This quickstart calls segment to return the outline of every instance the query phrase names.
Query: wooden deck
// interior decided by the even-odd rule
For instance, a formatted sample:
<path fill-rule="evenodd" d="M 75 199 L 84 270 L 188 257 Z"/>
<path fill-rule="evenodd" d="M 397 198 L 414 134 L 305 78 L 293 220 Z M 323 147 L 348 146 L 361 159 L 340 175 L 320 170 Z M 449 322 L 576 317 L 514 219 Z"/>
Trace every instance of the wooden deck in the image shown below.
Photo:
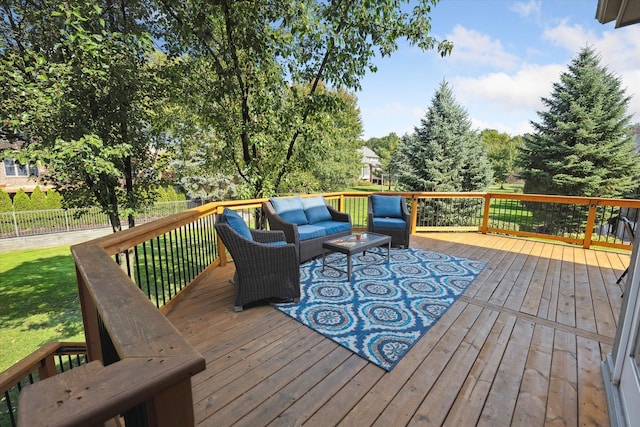
<path fill-rule="evenodd" d="M 487 268 L 435 326 L 420 340 L 390 373 L 381 369 L 269 306 L 258 306 L 237 314 L 233 311 L 232 288 L 228 281 L 234 270 L 232 265 L 214 270 L 190 292 L 168 317 L 206 358 L 208 369 L 192 378 L 196 424 L 206 426 L 246 425 L 379 426 L 419 425 L 424 426 L 609 425 L 600 361 L 612 347 L 621 301 L 621 288 L 614 283 L 629 262 L 629 255 L 474 233 L 431 233 L 412 237 L 412 246 L 488 262 Z"/>

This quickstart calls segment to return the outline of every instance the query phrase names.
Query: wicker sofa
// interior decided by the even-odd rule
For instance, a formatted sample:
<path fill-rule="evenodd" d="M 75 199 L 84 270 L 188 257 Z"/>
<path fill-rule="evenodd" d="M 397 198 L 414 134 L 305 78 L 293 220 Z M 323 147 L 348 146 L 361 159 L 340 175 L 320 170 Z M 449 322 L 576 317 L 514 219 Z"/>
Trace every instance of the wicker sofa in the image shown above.
<path fill-rule="evenodd" d="M 328 205 L 322 196 L 306 197 L 295 196 L 283 198 L 272 198 L 267 202 L 263 203 L 263 209 L 269 222 L 270 230 L 283 230 L 287 242 L 295 244 L 301 263 L 318 256 L 322 254 L 322 243 L 334 238 L 351 234 L 351 219 L 349 214 L 339 212 Z"/>

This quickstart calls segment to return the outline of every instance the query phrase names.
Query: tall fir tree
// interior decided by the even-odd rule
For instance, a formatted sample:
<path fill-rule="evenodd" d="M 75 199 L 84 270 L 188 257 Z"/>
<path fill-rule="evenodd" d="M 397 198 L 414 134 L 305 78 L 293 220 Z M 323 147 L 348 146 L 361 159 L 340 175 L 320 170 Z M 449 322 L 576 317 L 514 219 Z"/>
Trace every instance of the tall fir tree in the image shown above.
<path fill-rule="evenodd" d="M 629 115 L 627 109 L 630 98 L 626 95 L 619 78 L 610 72 L 600 62 L 600 58 L 592 48 L 586 47 L 580 51 L 570 64 L 567 71 L 560 76 L 560 82 L 554 83 L 551 97 L 541 99 L 547 110 L 538 112 L 540 123 L 532 122 L 534 133 L 526 136 L 517 161 L 522 169 L 520 176 L 525 179 L 525 193 L 533 193 L 601 197 L 619 197 L 636 187 L 640 173 L 640 158 L 635 149 Z"/>
<path fill-rule="evenodd" d="M 398 155 L 395 161 L 398 171 L 398 183 L 401 189 L 409 191 L 467 192 L 486 190 L 492 180 L 492 170 L 486 154 L 486 150 L 479 134 L 471 128 L 471 122 L 465 109 L 457 103 L 449 86 L 444 80 L 434 95 L 431 104 L 419 127 L 415 128 L 414 134 L 403 137 L 398 148 Z M 427 219 L 430 225 L 447 226 L 468 225 L 469 219 L 476 217 L 482 201 L 463 200 L 458 203 L 436 200 L 421 202 L 418 214 Z"/>
<path fill-rule="evenodd" d="M 485 148 L 478 133 L 471 128 L 471 122 L 465 109 L 457 102 L 449 85 L 444 80 L 433 97 L 429 108 L 419 127 L 415 128 L 414 134 L 404 136 L 401 141 L 396 162 L 399 170 L 398 181 L 401 188 L 410 191 L 481 191 L 487 188 L 492 178 L 491 167 L 487 159 Z"/>

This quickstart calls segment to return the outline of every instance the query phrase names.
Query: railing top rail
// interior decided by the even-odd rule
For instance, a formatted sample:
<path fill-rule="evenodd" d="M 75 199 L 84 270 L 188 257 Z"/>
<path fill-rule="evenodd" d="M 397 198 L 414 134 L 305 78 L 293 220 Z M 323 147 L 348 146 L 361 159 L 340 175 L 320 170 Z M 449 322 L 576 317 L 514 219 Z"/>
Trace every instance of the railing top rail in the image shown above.
<path fill-rule="evenodd" d="M 591 197 L 575 196 L 553 195 L 523 194 L 521 193 L 500 193 L 490 192 L 486 195 L 494 199 L 499 199 L 516 200 L 529 201 L 546 202 L 566 204 L 575 204 L 588 205 L 594 203 L 600 205 L 613 206 L 640 207 L 640 200 L 634 199 L 620 199 Z"/>
<path fill-rule="evenodd" d="M 123 270 L 98 245 L 87 245 L 72 248 L 78 274 L 87 288 L 99 314 L 109 332 L 120 358 L 155 357 L 192 357 L 204 368 L 204 359 L 169 321 L 137 287 L 131 285 L 131 280 Z"/>
<path fill-rule="evenodd" d="M 49 357 L 55 355 L 60 348 L 68 347 L 85 346 L 85 343 L 69 342 L 50 342 L 43 345 L 35 351 L 5 371 L 0 373 L 0 394 L 2 394 L 42 365 L 42 361 Z"/>

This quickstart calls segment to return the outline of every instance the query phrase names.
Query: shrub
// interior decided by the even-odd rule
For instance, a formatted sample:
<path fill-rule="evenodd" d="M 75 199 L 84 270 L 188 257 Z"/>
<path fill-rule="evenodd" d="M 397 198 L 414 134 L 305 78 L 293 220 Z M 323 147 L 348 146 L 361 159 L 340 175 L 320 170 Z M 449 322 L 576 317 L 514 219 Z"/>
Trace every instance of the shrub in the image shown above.
<path fill-rule="evenodd" d="M 4 190 L 0 189 L 0 212 L 9 212 L 13 211 L 13 204 L 11 199 L 9 195 Z"/>
<path fill-rule="evenodd" d="M 52 189 L 47 192 L 47 209 L 62 209 L 62 196 L 56 191 Z"/>
<path fill-rule="evenodd" d="M 167 190 L 167 197 L 168 201 L 175 201 L 179 200 L 178 197 L 178 195 L 175 190 L 171 185 Z"/>
<path fill-rule="evenodd" d="M 36 186 L 30 198 L 32 204 L 33 210 L 44 210 L 48 209 L 47 202 L 47 195 L 43 192 L 39 186 Z"/>
<path fill-rule="evenodd" d="M 33 206 L 31 200 L 24 190 L 24 189 L 20 188 L 14 197 L 13 203 L 15 211 L 28 211 L 33 210 Z"/>
<path fill-rule="evenodd" d="M 167 202 L 168 200 L 167 192 L 166 191 L 163 187 L 159 187 L 157 193 L 158 191 L 158 197 L 156 201 L 159 202 Z"/>

